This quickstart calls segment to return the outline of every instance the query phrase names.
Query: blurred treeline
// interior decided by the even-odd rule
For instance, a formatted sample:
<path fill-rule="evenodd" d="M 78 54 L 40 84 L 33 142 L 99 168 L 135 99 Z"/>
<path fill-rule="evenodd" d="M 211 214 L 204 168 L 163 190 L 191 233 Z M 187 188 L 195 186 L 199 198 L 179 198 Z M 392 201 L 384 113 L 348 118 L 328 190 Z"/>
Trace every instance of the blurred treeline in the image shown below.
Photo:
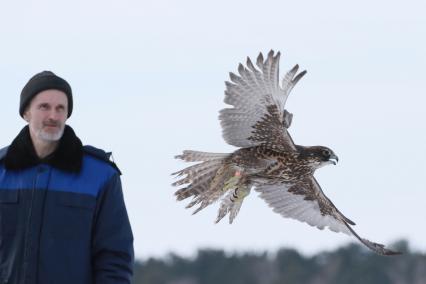
<path fill-rule="evenodd" d="M 273 255 L 265 253 L 247 253 L 229 254 L 221 250 L 200 249 L 194 258 L 185 258 L 172 254 L 162 259 L 156 259 L 152 258 L 136 263 L 133 284 L 286 284 L 406 284 L 426 284 L 426 254 L 422 254 L 411 251 L 406 241 L 399 241 L 391 247 L 405 253 L 399 256 L 386 257 L 377 255 L 356 244 L 352 244 L 330 252 L 325 252 L 310 256 L 305 256 L 293 249 L 283 248 Z"/>

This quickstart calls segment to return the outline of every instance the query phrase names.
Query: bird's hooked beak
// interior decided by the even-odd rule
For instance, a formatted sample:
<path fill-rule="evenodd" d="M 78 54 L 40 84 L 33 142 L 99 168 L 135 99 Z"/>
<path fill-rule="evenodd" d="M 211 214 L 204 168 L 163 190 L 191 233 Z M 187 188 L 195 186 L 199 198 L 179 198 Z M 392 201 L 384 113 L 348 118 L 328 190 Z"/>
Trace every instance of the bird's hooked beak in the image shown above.
<path fill-rule="evenodd" d="M 334 165 L 336 165 L 337 164 L 339 159 L 338 160 L 338 156 L 333 153 L 332 153 L 329 158 L 329 161 Z"/>

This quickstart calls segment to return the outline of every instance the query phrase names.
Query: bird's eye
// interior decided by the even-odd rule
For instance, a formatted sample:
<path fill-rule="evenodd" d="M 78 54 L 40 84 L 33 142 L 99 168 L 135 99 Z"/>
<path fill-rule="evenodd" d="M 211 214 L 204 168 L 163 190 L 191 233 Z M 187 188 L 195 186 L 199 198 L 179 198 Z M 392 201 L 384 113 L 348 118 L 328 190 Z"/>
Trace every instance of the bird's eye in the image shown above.
<path fill-rule="evenodd" d="M 331 154 L 329 150 L 325 149 L 324 151 L 323 149 L 323 155 L 326 156 L 330 156 Z"/>

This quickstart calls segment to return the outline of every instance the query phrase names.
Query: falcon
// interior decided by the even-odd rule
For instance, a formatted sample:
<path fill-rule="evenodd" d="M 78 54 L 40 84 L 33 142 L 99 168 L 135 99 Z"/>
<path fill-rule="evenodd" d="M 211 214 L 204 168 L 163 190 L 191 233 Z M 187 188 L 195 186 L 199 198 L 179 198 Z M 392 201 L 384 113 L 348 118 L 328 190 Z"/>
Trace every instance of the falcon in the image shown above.
<path fill-rule="evenodd" d="M 179 179 L 171 185 L 182 187 L 175 192 L 178 201 L 193 198 L 186 208 L 198 206 L 194 214 L 216 201 L 221 200 L 216 223 L 229 214 L 229 223 L 233 222 L 239 211 L 245 198 L 249 195 L 252 189 L 260 193 L 259 196 L 277 213 L 285 217 L 298 220 L 320 229 L 327 228 L 335 232 L 341 232 L 355 237 L 368 248 L 381 255 L 393 255 L 401 253 L 387 249 L 384 245 L 372 242 L 359 236 L 352 228 L 355 223 L 343 215 L 324 193 L 313 175 L 318 168 L 331 164 L 336 165 L 338 161 L 337 155 L 328 147 L 320 146 L 302 146 L 294 143 L 288 131 L 294 116 L 284 108 L 289 94 L 294 87 L 307 71 L 298 72 L 300 66 L 296 65 L 279 82 L 279 68 L 280 52 L 276 53 L 271 49 L 266 58 L 260 52 L 254 65 L 249 57 L 245 65 L 239 64 L 237 74 L 230 72 L 230 81 L 225 82 L 226 86 L 224 102 L 232 107 L 220 110 L 219 119 L 222 127 L 224 140 L 229 144 L 240 148 L 232 153 L 214 153 L 186 150 L 175 158 L 190 162 L 199 162 L 172 174 Z"/>

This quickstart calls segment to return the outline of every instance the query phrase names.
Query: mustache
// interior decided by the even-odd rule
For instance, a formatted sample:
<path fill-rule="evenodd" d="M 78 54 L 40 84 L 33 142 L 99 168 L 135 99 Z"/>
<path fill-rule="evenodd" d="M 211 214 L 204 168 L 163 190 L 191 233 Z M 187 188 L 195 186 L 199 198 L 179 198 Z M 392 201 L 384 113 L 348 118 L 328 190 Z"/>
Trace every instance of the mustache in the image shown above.
<path fill-rule="evenodd" d="M 48 120 L 43 122 L 43 126 L 58 127 L 62 126 L 60 125 L 62 124 L 58 121 L 54 120 Z"/>

